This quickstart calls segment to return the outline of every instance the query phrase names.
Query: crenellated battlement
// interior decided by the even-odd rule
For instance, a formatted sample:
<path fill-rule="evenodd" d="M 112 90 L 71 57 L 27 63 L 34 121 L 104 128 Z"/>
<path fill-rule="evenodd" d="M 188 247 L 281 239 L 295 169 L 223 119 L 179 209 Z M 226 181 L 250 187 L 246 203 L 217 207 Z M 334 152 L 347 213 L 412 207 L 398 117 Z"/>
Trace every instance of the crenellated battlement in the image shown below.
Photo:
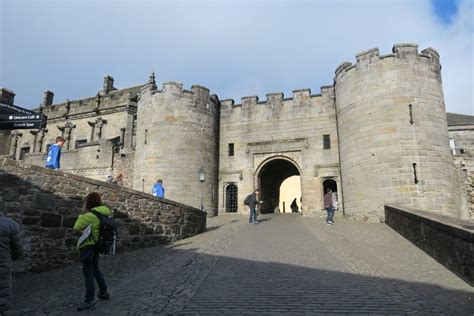
<path fill-rule="evenodd" d="M 359 53 L 355 55 L 357 62 L 357 64 L 369 63 L 376 62 L 379 60 L 379 49 L 377 48 L 373 48 Z"/>
<path fill-rule="evenodd" d="M 290 97 L 285 98 L 284 93 L 282 92 L 274 92 L 266 94 L 266 100 L 263 101 L 259 101 L 259 97 L 255 95 L 253 96 L 245 96 L 241 98 L 241 103 L 236 104 L 234 99 L 230 99 L 220 100 L 220 103 L 223 109 L 232 109 L 237 107 L 248 108 L 255 106 L 265 105 L 284 105 L 285 103 L 292 102 L 300 103 L 307 102 L 314 98 L 334 98 L 334 86 L 330 85 L 325 86 L 320 86 L 321 94 L 311 94 L 311 89 L 307 88 L 294 90 L 291 92 L 294 94 Z"/>
<path fill-rule="evenodd" d="M 188 89 L 184 89 L 182 83 L 178 81 L 167 81 L 162 83 L 162 89 L 155 89 L 149 84 L 144 87 L 141 92 L 142 97 L 149 93 L 149 95 L 161 95 L 168 98 L 182 98 L 187 99 L 191 102 L 196 102 L 196 101 L 207 104 L 210 100 L 213 103 L 217 103 L 218 99 L 216 95 L 210 95 L 210 90 L 204 86 L 198 85 L 192 85 L 190 90 Z"/>
<path fill-rule="evenodd" d="M 335 70 L 335 79 L 339 78 L 359 67 L 366 67 L 371 64 L 376 64 L 380 62 L 395 59 L 401 60 L 407 62 L 418 62 L 422 58 L 429 58 L 433 64 L 440 67 L 439 57 L 439 53 L 432 48 L 423 49 L 421 53 L 418 52 L 418 45 L 410 43 L 400 43 L 398 44 L 394 44 L 392 48 L 392 54 L 380 55 L 379 48 L 372 48 L 362 52 L 355 54 L 356 62 L 354 64 L 346 61 L 341 63 Z"/>
<path fill-rule="evenodd" d="M 32 110 L 40 112 L 39 111 L 48 116 L 48 119 L 63 118 L 67 118 L 92 112 L 97 113 L 101 111 L 108 110 L 118 107 L 129 106 L 136 106 L 137 101 L 137 97 L 143 85 L 133 87 L 119 90 L 112 91 L 105 95 L 98 93 L 95 97 L 83 98 L 85 99 L 71 100 L 67 99 L 63 102 L 40 107 Z"/>

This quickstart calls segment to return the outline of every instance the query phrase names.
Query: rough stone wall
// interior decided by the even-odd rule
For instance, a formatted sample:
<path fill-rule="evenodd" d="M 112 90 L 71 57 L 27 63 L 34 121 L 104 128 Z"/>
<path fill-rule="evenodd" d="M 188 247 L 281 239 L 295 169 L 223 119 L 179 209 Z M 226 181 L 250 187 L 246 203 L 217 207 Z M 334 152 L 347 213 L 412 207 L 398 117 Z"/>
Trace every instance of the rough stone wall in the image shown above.
<path fill-rule="evenodd" d="M 464 154 L 471 157 L 474 157 L 474 125 L 468 126 L 448 126 L 449 139 L 454 139 L 456 150 L 456 154 Z"/>
<path fill-rule="evenodd" d="M 123 174 L 123 186 L 130 188 L 132 188 L 133 181 L 134 177 L 134 166 L 135 152 L 130 152 L 128 153 L 122 153 L 114 155 L 113 166 L 113 175 L 114 177 L 119 174 Z M 149 193 L 148 191 L 144 193 Z"/>
<path fill-rule="evenodd" d="M 10 152 L 11 141 L 10 130 L 2 130 L 4 131 L 0 131 L 0 155 L 8 155 Z"/>
<path fill-rule="evenodd" d="M 61 166 L 61 171 L 72 173 L 98 180 L 105 181 L 106 177 L 113 172 L 113 161 L 115 156 L 120 155 L 114 152 L 114 143 L 107 141 L 99 141 L 97 142 L 88 143 L 86 146 L 70 150 L 63 150 L 61 154 L 61 158 L 60 162 Z M 44 166 L 45 164 L 46 153 L 35 153 L 25 155 L 25 162 L 40 166 Z"/>
<path fill-rule="evenodd" d="M 248 213 L 248 208 L 243 205 L 243 201 L 259 184 L 259 173 L 271 159 L 284 159 L 290 161 L 300 170 L 303 214 L 308 215 L 320 212 L 323 207 L 323 193 L 321 181 L 325 177 L 339 178 L 338 159 L 338 142 L 336 126 L 336 116 L 334 102 L 334 87 L 322 87 L 320 95 L 314 97 L 309 89 L 294 90 L 292 98 L 284 99 L 282 93 L 267 94 L 267 101 L 259 102 L 257 97 L 244 97 L 241 104 L 234 104 L 234 100 L 225 100 L 221 102 L 220 140 L 219 167 L 219 212 L 225 212 L 225 188 L 230 183 L 234 183 L 238 188 L 238 197 L 239 213 Z M 331 141 L 331 149 L 323 149 L 323 134 L 329 134 Z M 228 147 L 230 143 L 234 143 L 234 156 L 229 156 Z"/>
<path fill-rule="evenodd" d="M 429 212 L 424 212 L 398 206 L 386 205 L 385 210 L 386 223 L 392 228 L 449 269 L 474 286 L 474 226 L 471 222 L 458 220 Z"/>
<path fill-rule="evenodd" d="M 99 180 L 105 180 L 108 175 L 122 172 L 125 176 L 124 182 L 130 187 L 133 170 L 133 165 L 126 159 L 133 151 L 133 127 L 136 114 L 137 97 L 142 85 L 126 89 L 111 91 L 105 95 L 103 91 L 99 96 L 78 100 L 68 101 L 57 104 L 45 106 L 38 110 L 48 116 L 48 124 L 45 130 L 26 130 L 16 131 L 21 133 L 16 146 L 10 146 L 14 151 L 14 156 L 18 159 L 23 148 L 29 148 L 29 153 L 25 154 L 22 159 L 29 163 L 44 166 L 44 161 L 47 150 L 47 146 L 54 143 L 57 136 L 62 136 L 66 138 L 66 143 L 62 150 L 61 170 Z M 77 146 L 77 141 L 87 142 Z M 125 166 L 131 170 L 124 170 L 122 166 Z M 120 170 L 114 170 L 116 165 Z"/>
<path fill-rule="evenodd" d="M 191 90 L 183 90 L 182 84 L 174 82 L 163 83 L 163 90 L 156 90 L 150 85 L 143 89 L 138 106 L 137 118 L 138 130 L 135 156 L 133 188 L 140 191 L 144 188 L 145 192 L 150 193 L 157 179 L 162 179 L 165 190 L 165 197 L 195 207 L 199 208 L 201 203 L 201 184 L 198 179 L 198 171 L 202 166 L 206 173 L 206 179 L 203 185 L 204 195 L 204 208 L 208 214 L 215 214 L 217 205 L 217 180 L 218 164 L 217 157 L 219 130 L 219 111 L 217 97 L 209 95 L 209 89 L 199 86 L 192 86 Z"/>
<path fill-rule="evenodd" d="M 35 140 L 35 136 L 27 130 L 22 132 L 23 136 L 20 138 L 16 152 L 16 156 L 17 158 L 22 147 L 30 147 L 30 153 L 46 153 L 47 145 L 54 144 L 57 136 L 62 136 L 67 138 L 67 133 L 63 133 L 58 127 L 62 127 L 69 123 L 75 126 L 71 129 L 70 144 L 67 141 L 64 146 L 63 151 L 74 150 L 76 147 L 76 141 L 80 141 L 80 140 L 88 142 L 104 140 L 114 138 L 120 138 L 122 133 L 120 128 L 125 128 L 128 124 L 129 116 L 132 115 L 127 112 L 121 112 L 105 115 L 98 115 L 90 118 L 62 119 L 56 119 L 48 120 L 47 131 L 40 149 L 38 138 L 36 136 L 36 146 L 34 146 Z M 97 134 L 92 137 L 93 129 L 88 122 L 94 121 L 99 117 L 108 122 L 104 124 L 101 130 L 101 137 L 99 138 Z M 81 159 L 78 155 L 77 160 Z"/>
<path fill-rule="evenodd" d="M 342 181 L 344 196 L 345 214 L 350 217 L 376 221 L 383 217 L 383 204 L 391 203 L 453 216 L 459 216 L 461 211 L 456 193 L 459 189 L 449 145 L 444 99 L 442 89 L 439 56 L 436 51 L 430 48 L 418 53 L 417 44 L 398 44 L 393 47 L 393 54 L 380 56 L 377 48 L 357 54 L 357 64 L 343 63 L 336 71 L 335 83 Z"/>
<path fill-rule="evenodd" d="M 120 224 L 118 235 L 118 252 L 122 252 L 152 246 L 192 236 L 205 231 L 206 225 L 206 214 L 196 209 L 172 201 L 154 198 L 150 195 L 71 174 L 51 170 L 5 159 L 0 163 L 0 210 L 20 224 L 22 231 L 21 235 L 26 257 L 15 267 L 19 271 L 44 271 L 77 261 L 77 253 L 75 246 L 78 237 L 73 231 L 72 227 L 82 207 L 82 199 L 90 192 L 100 192 L 104 201 L 111 209 L 115 209 L 114 216 Z"/>
<path fill-rule="evenodd" d="M 461 218 L 474 220 L 474 157 L 469 157 L 465 155 L 461 156 L 457 156 L 455 159 L 456 163 L 459 167 L 461 189 L 460 191 L 462 196 L 461 197 L 468 210 L 468 212 Z"/>

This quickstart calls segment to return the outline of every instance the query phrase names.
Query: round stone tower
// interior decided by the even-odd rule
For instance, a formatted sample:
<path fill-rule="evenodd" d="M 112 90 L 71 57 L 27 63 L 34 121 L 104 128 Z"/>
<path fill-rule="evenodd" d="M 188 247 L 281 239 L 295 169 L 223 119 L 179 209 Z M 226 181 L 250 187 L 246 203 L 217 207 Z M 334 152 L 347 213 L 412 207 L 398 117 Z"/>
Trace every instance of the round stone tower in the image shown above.
<path fill-rule="evenodd" d="M 152 187 L 158 179 L 162 179 L 165 190 L 165 198 L 201 209 L 201 193 L 203 197 L 203 207 L 206 212 L 214 215 L 217 211 L 218 143 L 219 129 L 219 102 L 216 96 L 210 95 L 207 88 L 195 85 L 189 90 L 184 90 L 181 83 L 173 82 L 163 83 L 163 90 L 157 90 L 153 81 L 142 89 L 141 96 L 137 106 L 137 135 L 134 168 L 134 177 L 133 188 L 148 193 L 152 193 Z M 201 183 L 198 178 L 198 172 L 202 167 L 206 173 L 205 181 Z"/>
<path fill-rule="evenodd" d="M 417 44 L 395 44 L 393 48 L 393 54 L 380 55 L 377 48 L 356 54 L 357 64 L 343 63 L 337 68 L 335 78 L 335 92 L 344 207 L 347 216 L 373 221 L 377 221 L 384 216 L 383 210 L 384 204 L 397 204 L 403 206 L 457 217 L 459 208 L 456 190 L 456 177 L 454 165 L 449 146 L 447 123 L 439 61 L 439 55 L 433 48 L 427 48 L 419 54 Z"/>

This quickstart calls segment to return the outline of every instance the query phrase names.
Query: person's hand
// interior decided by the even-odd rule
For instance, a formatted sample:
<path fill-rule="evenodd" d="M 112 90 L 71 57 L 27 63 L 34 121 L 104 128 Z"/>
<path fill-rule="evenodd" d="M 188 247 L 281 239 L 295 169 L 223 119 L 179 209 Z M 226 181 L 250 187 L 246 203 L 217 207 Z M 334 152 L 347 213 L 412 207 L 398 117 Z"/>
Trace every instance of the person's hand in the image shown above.
<path fill-rule="evenodd" d="M 264 201 L 259 201 L 260 204 L 264 203 L 262 202 Z"/>

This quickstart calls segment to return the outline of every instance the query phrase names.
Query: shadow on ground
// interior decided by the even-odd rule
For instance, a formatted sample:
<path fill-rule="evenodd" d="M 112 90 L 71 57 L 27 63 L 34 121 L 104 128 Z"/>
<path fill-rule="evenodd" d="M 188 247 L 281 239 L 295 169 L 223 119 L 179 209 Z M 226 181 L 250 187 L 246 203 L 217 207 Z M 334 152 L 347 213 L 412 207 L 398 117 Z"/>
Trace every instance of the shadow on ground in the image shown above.
<path fill-rule="evenodd" d="M 268 262 L 261 262 L 206 254 L 195 248 L 183 249 L 191 245 L 184 242 L 180 244 L 144 249 L 104 259 L 101 265 L 108 281 L 112 297 L 110 301 L 99 302 L 96 310 L 88 315 L 199 314 L 286 314 L 351 313 L 374 314 L 407 314 L 416 313 L 424 315 L 442 314 L 449 315 L 473 315 L 473 292 L 454 290 L 434 285 L 331 271 L 331 267 L 320 269 Z M 83 298 L 82 274 L 79 265 L 43 273 L 24 275 L 14 281 L 14 301 L 12 307 L 15 315 L 63 315 L 74 313 L 74 308 Z"/>

